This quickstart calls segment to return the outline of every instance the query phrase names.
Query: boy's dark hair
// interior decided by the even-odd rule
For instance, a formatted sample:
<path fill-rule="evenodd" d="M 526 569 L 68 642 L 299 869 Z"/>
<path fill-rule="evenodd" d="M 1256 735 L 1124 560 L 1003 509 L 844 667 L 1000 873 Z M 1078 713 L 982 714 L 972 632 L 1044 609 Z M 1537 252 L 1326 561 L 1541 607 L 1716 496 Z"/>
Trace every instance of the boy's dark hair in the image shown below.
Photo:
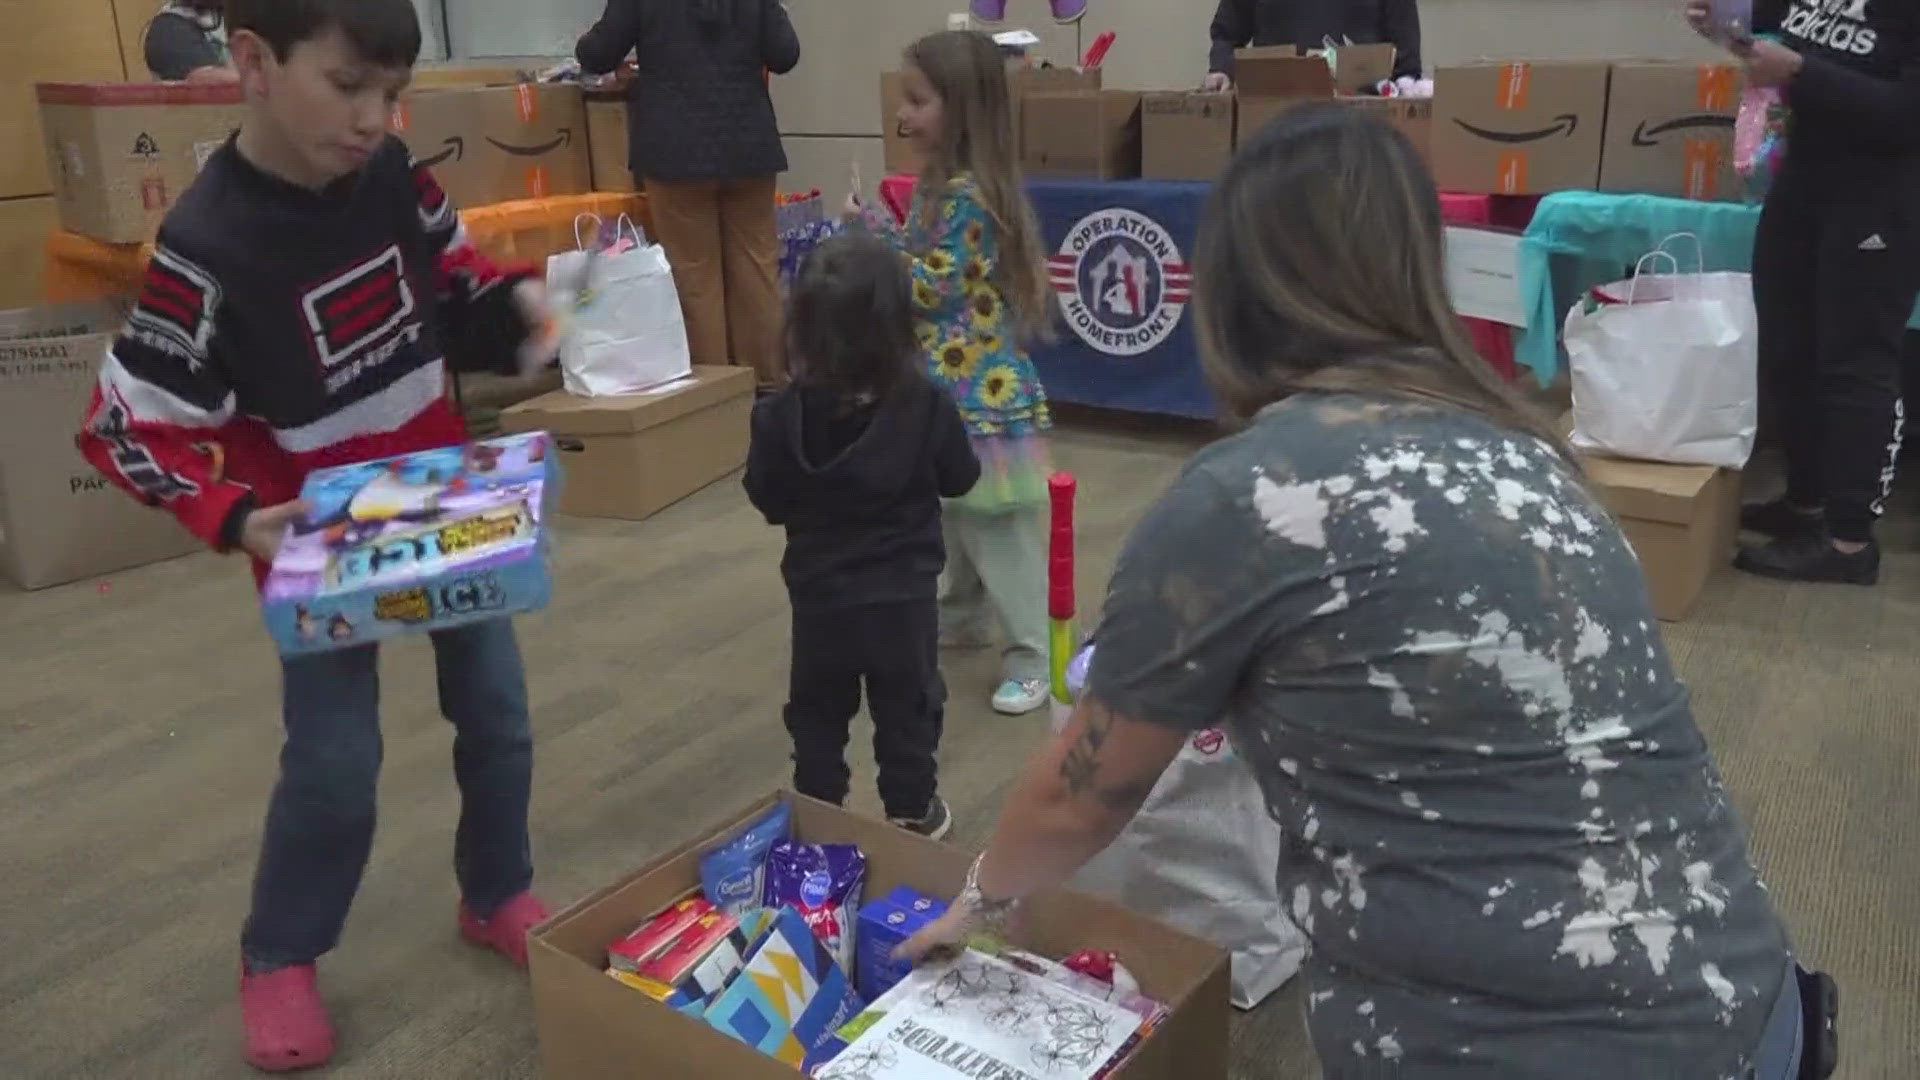
<path fill-rule="evenodd" d="M 284 61 L 295 46 L 318 38 L 337 26 L 364 62 L 381 67 L 411 67 L 417 62 L 422 45 L 422 30 L 412 0 L 225 0 L 226 20 L 229 32 L 250 31 L 266 42 L 278 59 Z"/>
<path fill-rule="evenodd" d="M 849 397 L 883 397 L 914 369 L 921 351 L 916 334 L 911 282 L 901 255 L 884 241 L 866 232 L 852 232 L 833 237 L 818 247 L 803 264 L 792 287 L 787 310 L 788 367 L 799 384 L 839 391 Z"/>

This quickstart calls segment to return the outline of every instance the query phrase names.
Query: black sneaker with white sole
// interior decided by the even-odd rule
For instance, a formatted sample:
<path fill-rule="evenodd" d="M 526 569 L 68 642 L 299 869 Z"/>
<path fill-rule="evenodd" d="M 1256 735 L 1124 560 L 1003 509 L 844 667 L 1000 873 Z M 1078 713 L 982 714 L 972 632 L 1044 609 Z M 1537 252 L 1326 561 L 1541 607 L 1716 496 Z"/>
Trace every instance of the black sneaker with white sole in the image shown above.
<path fill-rule="evenodd" d="M 950 808 L 943 798 L 936 796 L 927 814 L 920 818 L 890 818 L 889 823 L 898 827 L 936 841 L 944 839 L 950 832 L 953 824 Z"/>

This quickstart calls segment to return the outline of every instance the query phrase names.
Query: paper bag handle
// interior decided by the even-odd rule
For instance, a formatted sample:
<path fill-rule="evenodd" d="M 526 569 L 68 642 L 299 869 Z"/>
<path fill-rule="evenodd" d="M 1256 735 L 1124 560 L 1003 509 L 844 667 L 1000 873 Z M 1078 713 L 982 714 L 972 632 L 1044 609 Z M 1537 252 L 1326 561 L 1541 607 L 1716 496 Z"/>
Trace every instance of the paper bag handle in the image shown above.
<path fill-rule="evenodd" d="M 576 241 L 576 250 L 587 251 L 588 248 L 581 234 L 581 225 L 583 221 L 591 220 L 595 226 L 596 249 L 598 245 L 599 231 L 604 227 L 604 221 L 598 215 L 590 213 L 582 213 L 577 215 L 574 221 L 574 233 Z"/>

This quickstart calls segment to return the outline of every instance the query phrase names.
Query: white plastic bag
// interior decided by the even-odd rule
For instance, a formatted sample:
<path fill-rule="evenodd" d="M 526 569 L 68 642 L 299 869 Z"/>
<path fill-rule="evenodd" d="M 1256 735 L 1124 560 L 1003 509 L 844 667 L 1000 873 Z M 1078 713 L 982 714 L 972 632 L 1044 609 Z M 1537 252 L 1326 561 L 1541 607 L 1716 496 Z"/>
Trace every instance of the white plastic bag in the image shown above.
<path fill-rule="evenodd" d="M 1758 425 L 1757 324 L 1749 274 L 1728 273 L 1680 272 L 1680 265 L 1665 248 L 1678 239 L 1698 240 L 1681 233 L 1641 260 L 1632 279 L 1595 290 L 1600 303 L 1575 305 L 1563 326 L 1573 391 L 1573 442 L 1577 448 L 1649 460 L 1743 468 L 1752 450 Z M 1643 272 L 1655 263 L 1666 263 L 1674 272 L 1662 275 Z"/>
<path fill-rule="evenodd" d="M 1136 816 L 1106 850 L 1082 868 L 1070 887 L 1114 902 L 1228 950 L 1231 954 L 1231 994 L 1235 1007 L 1250 1010 L 1296 975 L 1305 957 L 1309 942 L 1287 915 L 1276 880 L 1283 833 L 1269 813 L 1255 776 L 1222 730 L 1212 729 L 1192 735 L 1154 788 Z M 1063 727 L 1071 711 L 1056 702 L 1054 716 L 1055 731 Z"/>
<path fill-rule="evenodd" d="M 670 265 L 662 248 L 647 241 L 624 215 L 616 226 L 615 243 L 604 251 L 580 238 L 580 221 L 575 222 L 579 249 L 550 256 L 547 268 L 548 288 L 563 324 L 560 362 L 566 391 L 579 396 L 612 396 L 640 392 L 691 374 L 691 356 L 682 312 Z"/>

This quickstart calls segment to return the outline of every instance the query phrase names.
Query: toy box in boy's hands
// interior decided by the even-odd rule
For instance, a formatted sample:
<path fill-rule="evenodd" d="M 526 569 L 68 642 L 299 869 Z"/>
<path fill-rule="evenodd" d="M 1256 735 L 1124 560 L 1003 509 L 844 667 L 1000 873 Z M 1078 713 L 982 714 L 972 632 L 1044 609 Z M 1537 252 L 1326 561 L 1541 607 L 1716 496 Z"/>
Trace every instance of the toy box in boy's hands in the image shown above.
<path fill-rule="evenodd" d="M 865 1007 L 846 975 L 799 913 L 789 907 L 774 913 L 771 926 L 753 947 L 742 969 L 705 1009 L 705 1021 L 717 1030 L 798 1070 L 808 1056 Z"/>
<path fill-rule="evenodd" d="M 913 965 L 910 961 L 892 959 L 897 947 L 944 914 L 948 906 L 944 901 L 922 895 L 908 886 L 902 886 L 880 899 L 872 902 L 862 909 L 857 923 L 854 973 L 856 986 L 869 1000 L 878 998 L 912 971 Z"/>
<path fill-rule="evenodd" d="M 363 644 L 402 633 L 437 630 L 545 607 L 550 595 L 546 510 L 558 481 L 548 435 L 534 432 L 314 472 L 307 479 L 300 496 L 310 507 L 307 517 L 290 528 L 271 569 L 262 598 L 266 622 L 283 655 L 301 654 Z"/>

